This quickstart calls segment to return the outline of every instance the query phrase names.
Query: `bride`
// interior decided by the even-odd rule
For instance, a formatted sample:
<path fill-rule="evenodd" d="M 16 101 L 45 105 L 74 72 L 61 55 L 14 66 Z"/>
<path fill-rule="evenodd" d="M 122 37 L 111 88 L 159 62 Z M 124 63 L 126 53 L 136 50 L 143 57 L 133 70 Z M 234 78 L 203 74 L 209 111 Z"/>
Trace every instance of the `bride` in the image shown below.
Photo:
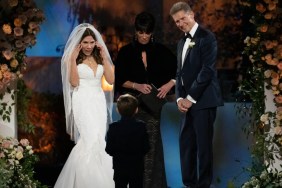
<path fill-rule="evenodd" d="M 103 40 L 99 32 L 90 24 L 84 23 L 75 27 L 68 39 L 61 62 L 62 78 L 67 131 L 76 144 L 72 150 L 55 184 L 55 188 L 114 188 L 112 161 L 111 157 L 105 152 L 105 137 L 107 126 L 111 120 L 111 116 L 113 100 L 112 93 L 104 93 L 101 87 L 101 79 L 103 75 L 109 84 L 114 84 L 114 73 L 111 58 Z"/>

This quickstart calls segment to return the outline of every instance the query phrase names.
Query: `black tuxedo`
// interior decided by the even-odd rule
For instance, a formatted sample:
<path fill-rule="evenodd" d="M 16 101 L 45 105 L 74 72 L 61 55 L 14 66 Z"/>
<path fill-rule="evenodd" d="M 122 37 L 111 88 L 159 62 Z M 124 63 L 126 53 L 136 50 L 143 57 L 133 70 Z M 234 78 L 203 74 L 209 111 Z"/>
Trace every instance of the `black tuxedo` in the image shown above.
<path fill-rule="evenodd" d="M 213 156 L 212 149 L 213 125 L 216 115 L 216 107 L 224 104 L 221 95 L 221 91 L 218 83 L 216 66 L 217 46 L 217 42 L 213 33 L 199 26 L 190 42 L 194 42 L 194 46 L 189 47 L 182 67 L 182 52 L 185 41 L 183 39 L 179 41 L 177 49 L 178 55 L 178 65 L 176 81 L 176 95 L 178 99 L 180 97 L 185 98 L 189 95 L 197 102 L 191 106 L 183 119 L 183 122 L 180 135 L 180 151 L 182 174 L 183 183 L 187 186 L 196 187 L 207 188 L 210 186 L 212 179 L 212 162 Z"/>
<path fill-rule="evenodd" d="M 146 124 L 142 121 L 137 120 L 133 118 L 122 117 L 119 121 L 110 124 L 109 129 L 107 133 L 106 152 L 113 157 L 114 179 L 116 188 L 126 188 L 128 183 L 130 188 L 142 188 L 143 177 L 144 163 L 144 156 L 149 150 L 149 144 L 148 137 L 146 129 Z"/>

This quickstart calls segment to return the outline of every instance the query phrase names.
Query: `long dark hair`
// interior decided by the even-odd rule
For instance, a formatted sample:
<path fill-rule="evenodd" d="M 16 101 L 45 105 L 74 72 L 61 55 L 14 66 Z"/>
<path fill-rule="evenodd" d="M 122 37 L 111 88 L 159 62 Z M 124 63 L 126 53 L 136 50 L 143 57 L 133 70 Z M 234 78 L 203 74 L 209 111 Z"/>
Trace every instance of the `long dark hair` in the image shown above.
<path fill-rule="evenodd" d="M 95 44 L 95 46 L 93 50 L 92 55 L 95 60 L 97 63 L 98 64 L 99 64 L 103 65 L 103 58 L 101 56 L 100 52 L 100 48 L 98 48 Z M 85 37 L 89 36 L 92 36 L 95 41 L 97 40 L 95 35 L 94 33 L 91 29 L 87 28 L 86 29 L 81 38 L 80 43 Z M 82 62 L 85 58 L 86 60 L 86 55 L 81 51 L 80 51 L 76 61 L 77 64 L 83 63 Z"/>

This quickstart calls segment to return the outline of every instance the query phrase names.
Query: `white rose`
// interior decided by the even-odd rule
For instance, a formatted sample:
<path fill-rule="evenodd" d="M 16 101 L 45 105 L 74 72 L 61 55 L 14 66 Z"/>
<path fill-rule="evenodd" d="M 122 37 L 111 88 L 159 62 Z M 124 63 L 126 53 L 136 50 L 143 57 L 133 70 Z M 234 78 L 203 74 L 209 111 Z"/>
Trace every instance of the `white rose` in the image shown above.
<path fill-rule="evenodd" d="M 265 78 L 270 78 L 272 71 L 270 70 L 266 70 L 264 73 Z"/>
<path fill-rule="evenodd" d="M 27 146 L 26 149 L 28 150 L 32 149 L 32 146 Z"/>
<path fill-rule="evenodd" d="M 17 152 L 16 154 L 16 158 L 19 160 L 23 158 L 23 156 L 22 152 Z"/>
<path fill-rule="evenodd" d="M 260 121 L 264 122 L 265 124 L 269 124 L 267 123 L 268 121 L 268 114 L 264 114 L 260 117 Z"/>

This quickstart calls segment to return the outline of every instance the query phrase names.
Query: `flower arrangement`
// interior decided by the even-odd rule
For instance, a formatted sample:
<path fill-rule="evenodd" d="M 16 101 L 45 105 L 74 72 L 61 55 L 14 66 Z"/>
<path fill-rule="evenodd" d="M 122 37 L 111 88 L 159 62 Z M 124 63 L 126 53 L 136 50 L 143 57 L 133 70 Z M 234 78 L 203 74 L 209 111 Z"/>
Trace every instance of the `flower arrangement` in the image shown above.
<path fill-rule="evenodd" d="M 36 7 L 36 5 L 33 0 L 1 0 L 0 3 L 0 44 L 0 90 L 8 86 L 11 81 L 22 77 L 22 71 L 26 68 L 25 55 L 25 51 L 27 47 L 33 47 L 36 43 L 36 36 L 40 30 L 39 25 L 45 20 L 44 15 L 42 11 Z"/>
<path fill-rule="evenodd" d="M 246 72 L 247 79 L 241 81 L 240 86 L 240 90 L 251 98 L 252 102 L 252 107 L 251 112 L 254 118 L 254 122 L 250 128 L 249 133 L 253 134 L 256 140 L 252 150 L 252 154 L 255 158 L 260 159 L 258 163 L 264 162 L 262 169 L 258 171 L 253 170 L 253 177 L 242 186 L 246 188 L 253 187 L 281 187 L 281 173 L 277 170 L 272 170 L 269 166 L 277 156 L 281 156 L 282 148 L 282 74 L 282 8 L 282 2 L 277 0 L 241 0 L 241 4 L 244 9 L 244 12 L 250 15 L 249 20 L 253 28 L 244 41 L 245 47 L 243 53 L 249 61 L 249 67 Z M 268 90 L 272 91 L 274 98 L 273 102 L 277 108 L 274 112 L 265 112 L 265 97 L 264 93 L 265 85 Z M 274 128 L 269 129 L 272 125 Z"/>
<path fill-rule="evenodd" d="M 261 174 L 256 175 L 258 176 L 253 176 L 249 181 L 243 184 L 242 188 L 253 188 L 266 187 L 270 187 L 277 188 L 282 187 L 282 172 L 274 172 L 270 170 L 265 170 L 261 172 Z"/>
<path fill-rule="evenodd" d="M 1 187 L 6 188 L 17 188 L 22 187 L 22 188 L 26 187 L 31 188 L 43 187 L 38 181 L 33 178 L 34 171 L 33 170 L 33 166 L 38 160 L 38 156 L 34 155 L 32 147 L 27 139 L 22 139 L 19 141 L 16 139 L 9 137 L 6 138 L 0 137 L 0 181 Z"/>
<path fill-rule="evenodd" d="M 11 107 L 16 103 L 2 101 L 4 94 L 6 93 L 10 94 L 13 102 L 15 98 L 15 90 L 10 90 L 9 86 L 15 81 L 23 76 L 23 72 L 26 67 L 25 56 L 26 58 L 25 52 L 27 47 L 33 47 L 36 43 L 36 36 L 40 30 L 39 25 L 45 20 L 44 15 L 41 10 L 37 9 L 36 5 L 33 0 L 1 0 L 0 3 L 0 101 L 1 99 L 0 108 L 0 115 L 4 121 L 6 120 L 10 121 Z"/>

